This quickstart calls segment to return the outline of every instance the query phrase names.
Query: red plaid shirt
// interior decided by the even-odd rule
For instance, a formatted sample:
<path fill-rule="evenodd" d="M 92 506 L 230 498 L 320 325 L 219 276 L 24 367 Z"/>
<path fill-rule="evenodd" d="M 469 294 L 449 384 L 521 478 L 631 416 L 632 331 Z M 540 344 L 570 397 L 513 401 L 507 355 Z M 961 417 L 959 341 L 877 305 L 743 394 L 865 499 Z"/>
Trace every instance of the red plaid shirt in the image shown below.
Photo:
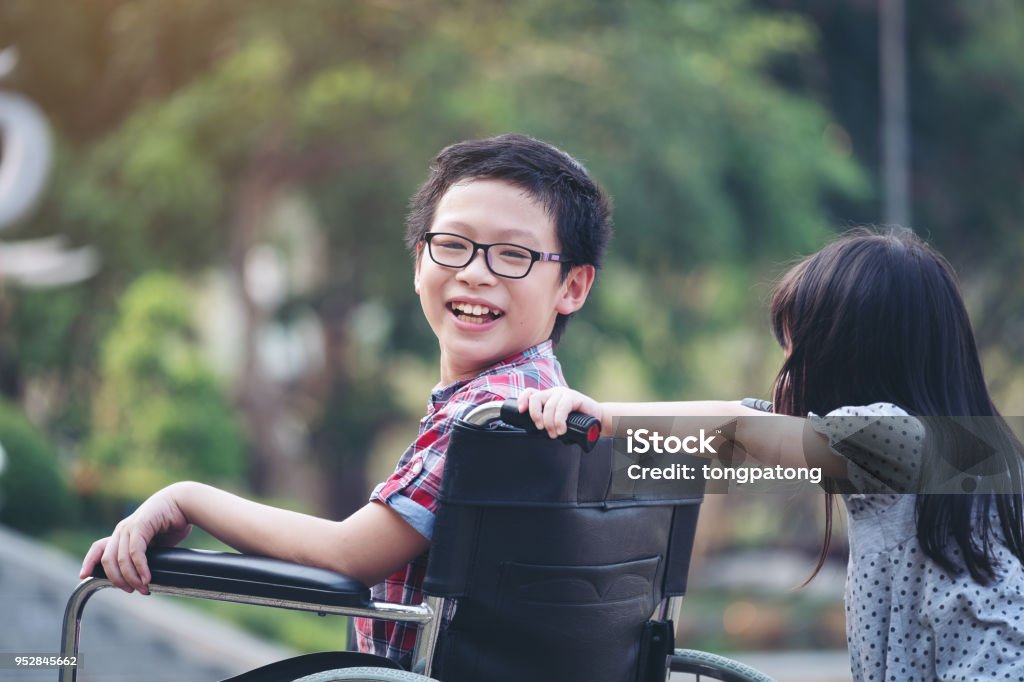
<path fill-rule="evenodd" d="M 417 438 L 402 455 L 393 474 L 372 492 L 370 499 L 386 503 L 429 540 L 432 534 L 446 452 L 454 423 L 475 407 L 488 402 L 515 397 L 526 388 L 542 389 L 566 385 L 550 341 L 545 341 L 482 372 L 474 378 L 433 389 L 426 416 L 421 420 Z M 356 618 L 358 650 L 386 656 L 409 669 L 418 625 Z M 379 601 L 407 604 L 420 604 L 423 600 L 422 585 L 426 574 L 427 554 L 424 554 L 371 589 L 372 599 Z"/>

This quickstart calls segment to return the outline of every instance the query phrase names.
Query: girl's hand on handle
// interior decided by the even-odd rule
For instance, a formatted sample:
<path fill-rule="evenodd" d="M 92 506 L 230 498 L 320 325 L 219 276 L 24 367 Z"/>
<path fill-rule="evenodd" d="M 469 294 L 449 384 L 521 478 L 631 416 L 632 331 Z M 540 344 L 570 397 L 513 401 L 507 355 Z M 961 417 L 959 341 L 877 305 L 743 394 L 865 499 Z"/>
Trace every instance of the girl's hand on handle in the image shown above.
<path fill-rule="evenodd" d="M 610 428 L 610 423 L 603 418 L 601 404 L 589 397 L 577 391 L 567 388 L 559 387 L 539 391 L 531 388 L 526 389 L 518 398 L 519 411 L 524 413 L 528 410 L 531 418 L 537 428 L 547 432 L 550 438 L 557 438 L 566 433 L 566 421 L 571 412 L 582 412 L 600 419 L 605 429 Z"/>
<path fill-rule="evenodd" d="M 144 594 L 149 594 L 148 585 L 152 578 L 145 552 L 150 545 L 172 546 L 177 544 L 190 534 L 191 526 L 174 497 L 175 486 L 172 485 L 159 491 L 146 500 L 135 512 L 117 524 L 111 536 L 95 541 L 85 556 L 80 573 L 80 578 L 90 577 L 97 564 L 102 565 L 107 577 L 113 585 L 129 593 L 137 590 Z"/>

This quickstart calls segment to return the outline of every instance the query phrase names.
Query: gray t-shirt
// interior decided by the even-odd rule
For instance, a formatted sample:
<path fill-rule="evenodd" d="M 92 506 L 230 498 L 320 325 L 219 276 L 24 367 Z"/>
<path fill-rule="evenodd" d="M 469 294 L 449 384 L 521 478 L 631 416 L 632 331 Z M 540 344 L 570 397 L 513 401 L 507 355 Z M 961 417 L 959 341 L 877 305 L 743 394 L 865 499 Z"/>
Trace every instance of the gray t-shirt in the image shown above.
<path fill-rule="evenodd" d="M 977 584 L 967 572 L 951 576 L 925 556 L 916 538 L 915 495 L 905 492 L 914 490 L 920 474 L 924 425 L 897 406 L 885 402 L 864 406 L 841 408 L 823 417 L 808 415 L 814 429 L 828 438 L 832 450 L 847 460 L 848 478 L 841 490 L 849 515 L 850 552 L 845 596 L 848 643 L 855 682 L 1024 680 L 1024 574 L 1020 563 L 1002 543 L 993 548 L 999 562 L 996 579 L 989 585 Z"/>

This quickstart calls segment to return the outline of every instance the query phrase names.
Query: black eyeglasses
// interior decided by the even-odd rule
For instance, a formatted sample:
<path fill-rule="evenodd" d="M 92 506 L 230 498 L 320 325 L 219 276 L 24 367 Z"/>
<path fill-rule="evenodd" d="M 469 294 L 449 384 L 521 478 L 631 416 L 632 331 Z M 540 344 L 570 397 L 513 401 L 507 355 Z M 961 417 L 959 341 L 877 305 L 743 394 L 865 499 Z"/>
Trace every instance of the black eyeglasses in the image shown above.
<path fill-rule="evenodd" d="M 487 266 L 493 274 L 504 278 L 519 279 L 527 276 L 536 261 L 549 261 L 569 264 L 561 254 L 540 252 L 513 243 L 497 243 L 487 244 L 479 243 L 457 234 L 438 232 L 427 232 L 423 238 L 427 245 L 428 252 L 432 260 L 439 265 L 452 268 L 463 268 L 471 263 L 478 250 L 483 250 Z"/>

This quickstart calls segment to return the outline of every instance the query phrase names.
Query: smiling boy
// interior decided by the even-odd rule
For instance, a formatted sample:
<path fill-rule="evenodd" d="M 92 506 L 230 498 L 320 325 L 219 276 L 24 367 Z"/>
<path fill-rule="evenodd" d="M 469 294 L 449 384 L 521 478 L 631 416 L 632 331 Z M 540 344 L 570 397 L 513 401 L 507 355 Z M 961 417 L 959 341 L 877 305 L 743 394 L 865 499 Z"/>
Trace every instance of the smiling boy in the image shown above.
<path fill-rule="evenodd" d="M 174 545 L 187 535 L 193 523 L 243 553 L 257 554 L 335 570 L 373 586 L 373 598 L 392 602 L 419 603 L 449 434 L 456 420 L 477 404 L 514 397 L 527 388 L 543 389 L 565 384 L 553 350 L 569 317 L 586 301 L 610 234 L 610 208 L 607 198 L 578 162 L 553 146 L 519 134 L 450 145 L 435 158 L 429 177 L 413 197 L 407 223 L 407 242 L 415 255 L 414 287 L 440 348 L 440 381 L 433 392 L 417 437 L 402 456 L 393 474 L 373 491 L 369 503 L 344 521 L 333 521 L 262 505 L 197 482 L 178 482 L 157 492 L 117 526 L 111 536 L 95 542 L 84 558 L 81 575 L 88 576 L 99 561 L 115 586 L 147 593 L 151 577 L 144 553 L 149 544 Z M 358 618 L 359 650 L 385 655 L 407 667 L 417 631 L 414 626 Z"/>
<path fill-rule="evenodd" d="M 593 281 L 593 265 L 576 266 L 563 279 L 559 259 L 557 233 L 546 209 L 530 198 L 529 192 L 500 179 L 475 179 L 454 184 L 439 201 L 432 231 L 423 234 L 417 245 L 418 253 L 415 284 L 425 315 L 441 347 L 441 383 L 448 383 L 475 376 L 483 367 L 549 339 L 558 314 L 569 315 L 582 305 Z M 483 258 L 475 257 L 480 242 L 492 244 Z M 546 261 L 533 261 L 533 253 L 540 253 Z M 424 245 L 430 258 L 422 258 Z M 462 269 L 453 269 L 453 264 L 463 263 Z"/>

